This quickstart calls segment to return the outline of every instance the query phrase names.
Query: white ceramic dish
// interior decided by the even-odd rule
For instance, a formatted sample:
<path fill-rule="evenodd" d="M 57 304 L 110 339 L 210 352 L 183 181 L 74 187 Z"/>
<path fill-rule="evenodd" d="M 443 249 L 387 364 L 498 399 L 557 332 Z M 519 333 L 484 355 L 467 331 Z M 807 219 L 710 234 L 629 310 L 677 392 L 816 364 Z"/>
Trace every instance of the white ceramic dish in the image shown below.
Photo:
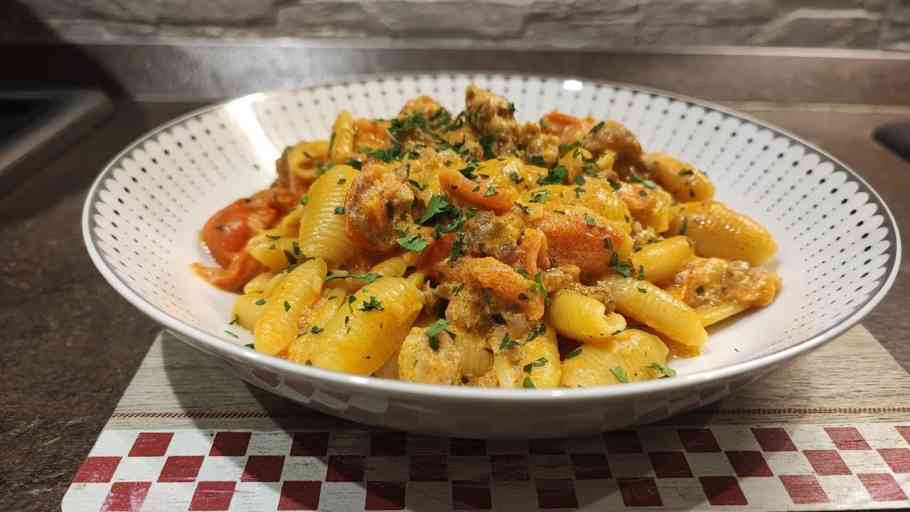
<path fill-rule="evenodd" d="M 90 256 L 106 280 L 129 301 L 191 345 L 221 360 L 248 382 L 327 413 L 357 421 L 404 430 L 467 437 L 548 437 L 584 434 L 653 421 L 715 401 L 795 357 L 820 346 L 856 323 L 882 299 L 896 277 L 901 248 L 895 221 L 881 199 L 866 182 L 835 159 L 791 134 L 715 105 L 662 92 L 625 85 L 551 77 L 490 74 L 437 73 L 364 77 L 292 91 L 255 94 L 195 111 L 152 131 L 119 153 L 99 175 L 87 197 L 83 213 L 83 232 Z M 196 236 L 207 217 L 231 201 L 265 187 L 274 179 L 274 161 L 282 148 L 302 138 L 326 138 L 336 113 L 344 108 L 364 117 L 392 117 L 408 98 L 428 93 L 454 112 L 462 109 L 465 86 L 473 82 L 514 100 L 520 120 L 533 120 L 554 107 L 573 114 L 618 119 L 635 132 L 647 150 L 664 150 L 705 169 L 717 187 L 717 197 L 770 228 L 781 248 L 774 265 L 785 281 L 782 292 L 775 304 L 714 329 L 703 356 L 674 362 L 677 378 L 592 389 L 498 390 L 423 385 L 354 376 L 298 365 L 244 348 L 250 335 L 227 324 L 233 296 L 212 288 L 189 271 L 190 262 L 206 259 Z"/>

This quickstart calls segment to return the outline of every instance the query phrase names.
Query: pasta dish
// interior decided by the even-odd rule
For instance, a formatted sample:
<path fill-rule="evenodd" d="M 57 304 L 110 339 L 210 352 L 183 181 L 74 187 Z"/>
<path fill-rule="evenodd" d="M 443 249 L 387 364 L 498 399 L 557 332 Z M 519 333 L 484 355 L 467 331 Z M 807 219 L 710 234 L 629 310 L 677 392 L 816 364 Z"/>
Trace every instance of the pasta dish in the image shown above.
<path fill-rule="evenodd" d="M 345 111 L 335 118 L 330 139 L 302 141 L 286 149 L 276 163 L 278 178 L 270 188 L 234 202 L 213 215 L 202 228 L 201 239 L 218 266 L 193 265 L 196 272 L 216 287 L 238 293 L 230 322 L 252 331 L 255 350 L 314 367 L 421 383 L 517 388 L 584 387 L 627 383 L 675 376 L 668 363 L 674 357 L 697 357 L 709 337 L 705 328 L 752 308 L 770 305 L 782 286 L 779 275 L 762 267 L 778 250 L 766 228 L 714 199 L 714 187 L 704 172 L 665 153 L 645 152 L 633 133 L 618 122 L 551 112 L 536 122 L 518 123 L 513 102 L 474 85 L 467 87 L 464 111 L 454 114 L 426 95 L 408 101 L 394 119 L 360 119 Z"/>

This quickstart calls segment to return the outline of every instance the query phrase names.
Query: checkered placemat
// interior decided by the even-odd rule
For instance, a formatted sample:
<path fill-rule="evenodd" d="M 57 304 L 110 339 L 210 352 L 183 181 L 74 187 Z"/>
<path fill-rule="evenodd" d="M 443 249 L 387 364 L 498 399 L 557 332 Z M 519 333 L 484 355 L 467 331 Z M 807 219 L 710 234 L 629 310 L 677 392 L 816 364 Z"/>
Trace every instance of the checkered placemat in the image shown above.
<path fill-rule="evenodd" d="M 145 432 L 105 430 L 76 475 L 63 503 L 64 510 L 137 511 L 412 510 L 416 511 L 457 510 L 621 509 L 646 507 L 666 509 L 718 508 L 757 509 L 835 509 L 882 506 L 910 508 L 910 422 L 906 425 L 870 424 L 827 426 L 715 426 L 708 428 L 650 427 L 576 439 L 504 442 L 421 437 L 388 431 L 298 432 L 201 431 L 195 430 Z"/>
<path fill-rule="evenodd" d="M 189 348 L 165 334 L 155 342 L 97 442 L 77 472 L 61 506 L 65 512 L 135 511 L 145 512 L 319 510 L 327 511 L 404 510 L 427 512 L 455 510 L 535 511 L 540 510 L 820 510 L 910 508 L 910 375 L 860 326 L 836 341 L 732 397 L 707 408 L 654 425 L 582 438 L 543 440 L 486 441 L 424 436 L 375 429 L 326 416 L 250 387 L 218 367 L 214 360 Z"/>

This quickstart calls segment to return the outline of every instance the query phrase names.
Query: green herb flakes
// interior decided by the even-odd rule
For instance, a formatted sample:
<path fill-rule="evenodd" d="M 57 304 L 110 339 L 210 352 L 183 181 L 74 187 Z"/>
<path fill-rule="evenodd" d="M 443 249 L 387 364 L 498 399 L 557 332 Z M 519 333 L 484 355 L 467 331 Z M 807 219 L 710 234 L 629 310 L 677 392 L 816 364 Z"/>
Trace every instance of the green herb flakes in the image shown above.
<path fill-rule="evenodd" d="M 383 311 L 384 309 L 382 304 L 379 299 L 374 296 L 370 296 L 369 301 L 363 301 L 360 310 L 363 311 Z"/>
<path fill-rule="evenodd" d="M 675 370 L 657 362 L 652 362 L 648 367 L 656 371 L 661 379 L 666 378 L 675 377 L 677 373 Z"/>
<path fill-rule="evenodd" d="M 610 371 L 614 376 L 620 383 L 628 383 L 628 377 L 625 371 L 622 367 L 617 366 L 610 369 Z"/>

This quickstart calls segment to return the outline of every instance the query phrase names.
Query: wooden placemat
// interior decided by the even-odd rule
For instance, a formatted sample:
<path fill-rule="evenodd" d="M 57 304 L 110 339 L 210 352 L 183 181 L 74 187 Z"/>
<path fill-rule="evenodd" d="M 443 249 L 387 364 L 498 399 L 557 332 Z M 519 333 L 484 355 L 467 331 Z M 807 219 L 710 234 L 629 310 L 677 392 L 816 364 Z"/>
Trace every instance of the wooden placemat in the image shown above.
<path fill-rule="evenodd" d="M 221 369 L 215 361 L 164 332 L 157 338 L 62 502 L 65 511 L 132 510 L 435 510 L 468 509 L 522 510 L 626 508 L 668 510 L 910 508 L 910 377 L 864 327 L 857 326 L 836 340 L 728 398 L 700 410 L 645 427 L 584 438 L 537 441 L 481 441 L 428 437 L 381 430 L 330 417 L 253 388 Z"/>

